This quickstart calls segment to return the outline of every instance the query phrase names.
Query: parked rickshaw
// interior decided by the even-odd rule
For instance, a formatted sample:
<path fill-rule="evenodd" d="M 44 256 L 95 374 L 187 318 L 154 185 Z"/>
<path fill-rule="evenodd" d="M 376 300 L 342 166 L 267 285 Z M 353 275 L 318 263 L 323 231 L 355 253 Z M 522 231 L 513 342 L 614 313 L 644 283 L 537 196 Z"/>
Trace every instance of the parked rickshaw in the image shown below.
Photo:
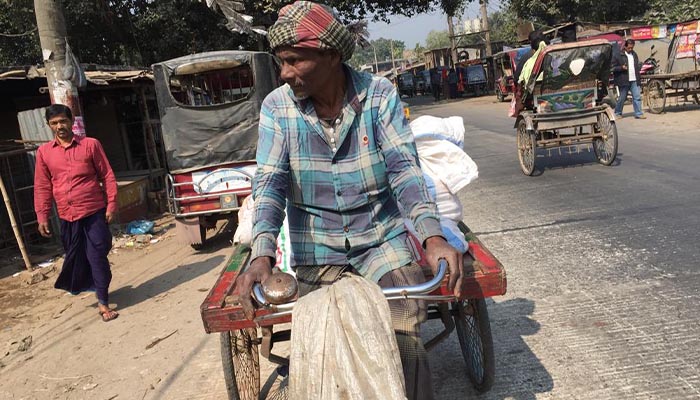
<path fill-rule="evenodd" d="M 516 69 L 518 61 L 524 54 L 530 51 L 529 47 L 525 48 L 522 48 L 506 50 L 493 55 L 493 60 L 495 84 L 495 90 L 496 96 L 499 102 L 505 101 L 507 97 L 511 95 L 515 92 L 516 84 L 514 80 L 514 73 Z"/>
<path fill-rule="evenodd" d="M 482 392 L 489 390 L 493 382 L 495 371 L 495 363 L 491 331 L 485 298 L 506 294 L 506 275 L 502 265 L 483 245 L 464 223 L 459 226 L 469 244 L 469 250 L 464 256 L 462 296 L 457 298 L 447 289 L 446 264 L 442 263 L 435 277 L 425 261 L 420 241 L 412 236 L 416 258 L 423 267 L 428 282 L 417 286 L 383 289 L 387 299 L 420 299 L 428 301 L 428 319 L 441 319 L 444 326 L 443 331 L 425 343 L 426 350 L 430 350 L 456 330 L 462 355 L 466 363 L 467 377 L 477 391 Z M 223 368 L 229 399 L 248 400 L 258 399 L 261 388 L 259 354 L 274 363 L 284 366 L 288 365 L 289 360 L 272 352 L 275 343 L 290 339 L 291 333 L 289 329 L 274 331 L 275 325 L 290 323 L 293 303 L 271 305 L 259 285 L 254 288 L 255 297 L 261 306 L 256 312 L 255 321 L 247 320 L 236 300 L 235 283 L 237 277 L 249 265 L 250 249 L 240 245 L 234 248 L 233 254 L 201 306 L 201 314 L 206 333 L 220 333 Z"/>
<path fill-rule="evenodd" d="M 263 100 L 279 83 L 276 65 L 270 53 L 239 51 L 218 51 L 190 55 L 155 64 L 153 68 L 167 162 L 166 187 L 170 212 L 175 216 L 176 234 L 180 241 L 197 249 L 204 245 L 208 229 L 215 227 L 217 220 L 234 218 L 244 199 L 250 193 L 257 145 L 259 112 Z"/>
<path fill-rule="evenodd" d="M 617 154 L 618 140 L 614 111 L 603 100 L 610 73 L 612 46 L 607 40 L 593 40 L 589 41 L 550 45 L 539 54 L 531 75 L 527 79 L 525 85 L 519 89 L 519 99 L 525 107 L 518 113 L 515 125 L 517 136 L 517 147 L 520 166 L 524 174 L 530 175 L 534 173 L 538 150 L 566 147 L 574 147 L 578 149 L 580 145 L 592 145 L 595 155 L 600 163 L 607 166 L 612 164 Z"/>

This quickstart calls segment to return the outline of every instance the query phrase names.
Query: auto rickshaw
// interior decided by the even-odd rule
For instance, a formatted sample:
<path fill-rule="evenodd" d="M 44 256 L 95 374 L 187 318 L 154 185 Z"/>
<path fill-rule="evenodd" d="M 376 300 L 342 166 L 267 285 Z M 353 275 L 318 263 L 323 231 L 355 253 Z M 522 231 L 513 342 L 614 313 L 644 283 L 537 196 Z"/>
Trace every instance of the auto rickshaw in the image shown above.
<path fill-rule="evenodd" d="M 266 95 L 279 86 L 278 71 L 272 56 L 268 53 L 244 51 L 217 51 L 190 55 L 155 64 L 153 68 L 167 162 L 166 188 L 170 212 L 175 216 L 176 234 L 180 241 L 198 250 L 204 245 L 208 229 L 215 227 L 217 220 L 235 218 L 244 198 L 250 194 L 257 146 L 259 114 L 262 102 Z"/>

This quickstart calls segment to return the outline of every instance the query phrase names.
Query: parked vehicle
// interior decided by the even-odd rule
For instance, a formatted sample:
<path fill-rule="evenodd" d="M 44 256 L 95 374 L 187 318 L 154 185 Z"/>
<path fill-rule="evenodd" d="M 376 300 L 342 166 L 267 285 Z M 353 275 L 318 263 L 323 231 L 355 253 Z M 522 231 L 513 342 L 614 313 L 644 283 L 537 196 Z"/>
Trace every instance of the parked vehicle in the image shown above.
<path fill-rule="evenodd" d="M 514 73 L 516 69 L 519 57 L 531 50 L 528 46 L 527 48 L 521 48 L 508 50 L 495 54 L 493 58 L 495 85 L 495 90 L 496 96 L 499 102 L 503 102 L 509 96 L 515 92 L 516 83 L 514 80 Z"/>
<path fill-rule="evenodd" d="M 411 97 L 415 96 L 416 92 L 415 78 L 413 74 L 409 72 L 406 72 L 398 75 L 398 86 L 400 95 L 405 95 Z"/>
<path fill-rule="evenodd" d="M 479 63 L 480 64 L 469 65 L 465 66 L 461 75 L 464 83 L 464 79 L 466 76 L 466 81 L 464 84 L 464 93 L 472 93 L 477 97 L 487 92 L 487 81 L 486 72 L 483 65 Z"/>
<path fill-rule="evenodd" d="M 199 250 L 206 241 L 207 229 L 215 227 L 218 219 L 235 219 L 244 198 L 250 194 L 257 146 L 259 113 L 264 97 L 279 85 L 278 73 L 273 57 L 269 53 L 242 51 L 220 51 L 189 55 L 153 65 L 155 84 L 167 161 L 166 187 L 170 212 L 175 216 L 176 234 L 180 241 Z"/>

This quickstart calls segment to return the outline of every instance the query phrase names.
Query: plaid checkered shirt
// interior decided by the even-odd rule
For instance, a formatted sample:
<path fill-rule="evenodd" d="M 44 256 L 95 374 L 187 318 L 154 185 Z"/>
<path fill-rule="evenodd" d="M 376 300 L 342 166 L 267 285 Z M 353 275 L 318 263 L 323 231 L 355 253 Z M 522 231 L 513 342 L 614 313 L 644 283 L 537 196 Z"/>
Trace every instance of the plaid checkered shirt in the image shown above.
<path fill-rule="evenodd" d="M 340 125 L 336 126 L 337 143 L 332 143 L 326 136 L 310 99 L 296 98 L 287 84 L 270 93 L 263 102 L 260 116 L 256 174 L 253 191 L 255 211 L 251 260 L 261 256 L 275 257 L 277 236 L 287 211 L 292 253 L 291 266 L 320 265 L 350 265 L 367 278 L 377 281 L 387 272 L 410 263 L 413 258 L 398 202 L 415 227 L 422 241 L 432 236 L 442 236 L 436 205 L 430 198 L 418 163 L 417 153 L 411 130 L 404 116 L 402 104 L 395 88 L 388 80 L 346 68 L 347 94 Z"/>

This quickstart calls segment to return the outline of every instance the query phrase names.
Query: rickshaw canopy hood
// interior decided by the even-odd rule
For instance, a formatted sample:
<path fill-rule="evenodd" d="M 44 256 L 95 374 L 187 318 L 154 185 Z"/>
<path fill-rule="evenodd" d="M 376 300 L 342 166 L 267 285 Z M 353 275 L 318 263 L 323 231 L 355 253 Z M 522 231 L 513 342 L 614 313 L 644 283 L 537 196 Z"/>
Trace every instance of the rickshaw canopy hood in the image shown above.
<path fill-rule="evenodd" d="M 152 65 L 156 83 L 156 92 L 161 120 L 163 139 L 166 151 L 169 172 L 179 173 L 198 168 L 219 165 L 237 161 L 254 160 L 257 148 L 259 111 L 265 96 L 278 86 L 278 77 L 272 55 L 262 52 L 240 51 L 216 51 L 185 56 Z M 238 67 L 247 64 L 252 72 L 253 85 L 246 97 L 222 104 L 200 105 L 190 105 L 179 102 L 173 97 L 170 87 L 172 77 L 195 74 Z"/>

